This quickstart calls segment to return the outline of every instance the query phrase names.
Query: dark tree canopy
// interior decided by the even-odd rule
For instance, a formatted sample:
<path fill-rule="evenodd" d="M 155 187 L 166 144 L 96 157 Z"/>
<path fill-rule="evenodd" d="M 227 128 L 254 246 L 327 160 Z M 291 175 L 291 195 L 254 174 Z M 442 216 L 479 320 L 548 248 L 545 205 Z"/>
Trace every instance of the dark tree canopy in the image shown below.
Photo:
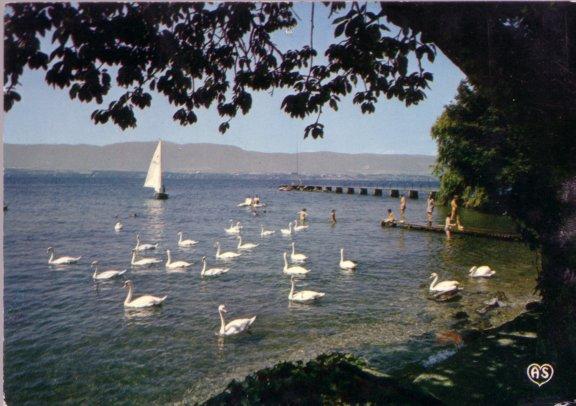
<path fill-rule="evenodd" d="M 113 85 L 126 89 L 123 95 L 92 115 L 94 123 L 114 122 L 123 129 L 136 126 L 135 110 L 150 107 L 153 91 L 160 93 L 175 107 L 174 119 L 183 125 L 194 124 L 200 109 L 215 106 L 225 121 L 219 126 L 222 133 L 228 129 L 230 119 L 239 113 L 246 114 L 251 110 L 253 92 L 285 87 L 292 92 L 282 101 L 282 109 L 292 117 L 303 118 L 311 114 L 318 116 L 327 107 L 337 110 L 341 97 L 351 94 L 363 113 L 372 113 L 379 97 L 397 98 L 410 105 L 421 101 L 432 75 L 424 70 L 421 63 L 422 58 L 434 60 L 434 48 L 421 42 L 412 30 L 391 28 L 380 9 L 357 4 L 329 4 L 334 26 L 334 43 L 325 50 L 323 58 L 315 58 L 319 52 L 308 44 L 298 49 L 280 50 L 272 35 L 297 24 L 291 3 L 222 3 L 210 6 L 200 3 L 41 4 L 9 4 L 5 23 L 6 81 L 5 106 L 8 111 L 20 98 L 16 89 L 24 68 L 46 70 L 46 82 L 55 87 L 67 89 L 71 98 L 81 101 L 102 103 Z M 323 126 L 317 119 L 307 128 L 305 135 L 323 136 Z M 38 36 L 50 35 L 54 46 L 51 50 L 42 49 Z M 415 55 L 417 68 L 410 70 L 408 55 Z"/>
<path fill-rule="evenodd" d="M 478 209 L 508 211 L 508 199 L 525 177 L 529 169 L 529 163 L 522 159 L 521 152 L 515 148 L 515 140 L 514 128 L 509 126 L 504 115 L 490 104 L 488 99 L 464 81 L 459 85 L 455 101 L 447 106 L 432 128 L 431 135 L 438 145 L 438 153 L 435 173 L 440 177 L 441 185 L 438 198 L 441 203 L 447 204 L 455 194 L 461 196 L 465 206 Z"/>

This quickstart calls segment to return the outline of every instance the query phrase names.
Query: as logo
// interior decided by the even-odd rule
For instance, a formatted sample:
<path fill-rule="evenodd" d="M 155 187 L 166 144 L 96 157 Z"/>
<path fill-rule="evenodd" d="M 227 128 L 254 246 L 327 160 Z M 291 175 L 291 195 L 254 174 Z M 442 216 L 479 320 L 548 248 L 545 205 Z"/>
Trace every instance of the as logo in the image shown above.
<path fill-rule="evenodd" d="M 551 380 L 553 376 L 554 372 L 553 367 L 549 364 L 544 364 L 540 365 L 535 363 L 529 365 L 527 369 L 527 373 L 528 377 L 532 382 L 540 387 Z"/>

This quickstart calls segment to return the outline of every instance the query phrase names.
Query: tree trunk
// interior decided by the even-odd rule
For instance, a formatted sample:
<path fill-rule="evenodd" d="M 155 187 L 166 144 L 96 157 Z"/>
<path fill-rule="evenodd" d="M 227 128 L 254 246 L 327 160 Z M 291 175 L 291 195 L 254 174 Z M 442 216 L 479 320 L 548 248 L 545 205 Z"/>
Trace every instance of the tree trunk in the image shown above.
<path fill-rule="evenodd" d="M 573 369 L 576 362 L 576 176 L 564 183 L 560 192 L 558 201 L 562 220 L 559 227 L 552 232 L 543 235 L 541 247 L 542 257 L 542 268 L 538 281 L 538 286 L 542 294 L 544 309 L 541 332 L 544 339 L 554 346 L 548 349 L 553 349 L 556 354 L 558 362 Z"/>

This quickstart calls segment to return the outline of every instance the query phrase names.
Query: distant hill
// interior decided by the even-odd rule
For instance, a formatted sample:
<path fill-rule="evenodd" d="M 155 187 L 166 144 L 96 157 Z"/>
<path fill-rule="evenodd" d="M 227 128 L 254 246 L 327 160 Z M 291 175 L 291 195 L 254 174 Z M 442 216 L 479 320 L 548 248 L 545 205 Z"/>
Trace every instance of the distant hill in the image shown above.
<path fill-rule="evenodd" d="M 267 153 L 248 151 L 232 146 L 213 144 L 184 144 L 164 143 L 164 167 L 167 172 L 184 173 L 204 172 L 209 173 L 296 173 L 298 160 L 299 174 L 316 175 L 364 175 L 387 174 L 430 175 L 435 160 L 433 156 L 415 155 L 352 154 L 325 152 L 301 153 L 297 155 L 285 153 Z M 146 171 L 157 142 L 127 142 L 104 146 L 56 144 L 52 145 L 38 144 L 34 145 L 4 144 L 5 168 L 10 169 L 86 172 L 97 171 Z"/>

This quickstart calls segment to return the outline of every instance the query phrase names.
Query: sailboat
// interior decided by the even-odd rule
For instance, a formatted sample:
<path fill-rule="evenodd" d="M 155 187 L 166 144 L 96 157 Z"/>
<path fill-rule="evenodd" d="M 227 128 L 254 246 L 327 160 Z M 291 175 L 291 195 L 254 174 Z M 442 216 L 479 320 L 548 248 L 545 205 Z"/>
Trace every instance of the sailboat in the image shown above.
<path fill-rule="evenodd" d="M 154 198 L 157 199 L 164 200 L 168 198 L 168 194 L 165 193 L 165 191 L 162 180 L 162 161 L 161 157 L 162 149 L 162 141 L 159 142 L 155 151 L 152 158 L 144 185 L 144 187 L 149 187 L 154 189 L 155 193 Z"/>

